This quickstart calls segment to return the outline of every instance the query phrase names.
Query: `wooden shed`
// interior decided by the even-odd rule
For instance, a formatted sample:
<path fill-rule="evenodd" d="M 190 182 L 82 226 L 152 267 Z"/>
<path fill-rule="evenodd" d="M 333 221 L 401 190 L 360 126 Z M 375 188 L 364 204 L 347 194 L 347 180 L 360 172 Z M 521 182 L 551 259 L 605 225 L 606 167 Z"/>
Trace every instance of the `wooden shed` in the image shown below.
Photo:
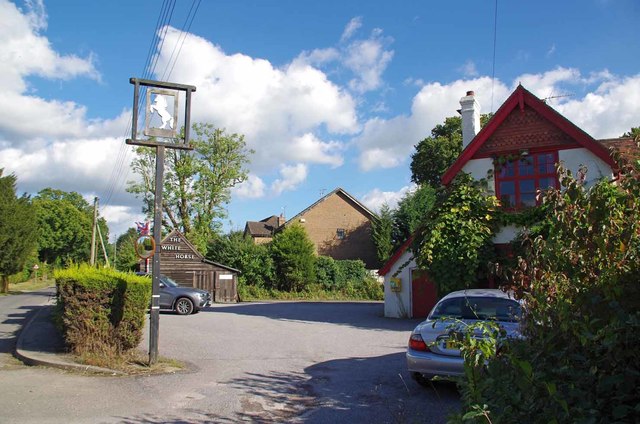
<path fill-rule="evenodd" d="M 170 277 L 182 286 L 199 288 L 207 290 L 212 294 L 213 301 L 219 303 L 233 303 L 238 301 L 237 288 L 237 277 L 240 271 L 236 269 L 205 259 L 187 239 L 177 230 L 173 231 L 161 241 L 161 273 Z"/>

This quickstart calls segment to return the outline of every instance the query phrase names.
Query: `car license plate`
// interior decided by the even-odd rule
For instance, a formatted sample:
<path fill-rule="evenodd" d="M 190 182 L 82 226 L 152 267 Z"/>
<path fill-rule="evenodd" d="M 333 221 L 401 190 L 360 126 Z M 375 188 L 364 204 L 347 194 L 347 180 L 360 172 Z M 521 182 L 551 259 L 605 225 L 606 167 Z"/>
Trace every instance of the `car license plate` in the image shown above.
<path fill-rule="evenodd" d="M 445 343 L 445 348 L 449 350 L 457 349 L 457 345 L 456 341 L 452 340 L 446 340 Z"/>

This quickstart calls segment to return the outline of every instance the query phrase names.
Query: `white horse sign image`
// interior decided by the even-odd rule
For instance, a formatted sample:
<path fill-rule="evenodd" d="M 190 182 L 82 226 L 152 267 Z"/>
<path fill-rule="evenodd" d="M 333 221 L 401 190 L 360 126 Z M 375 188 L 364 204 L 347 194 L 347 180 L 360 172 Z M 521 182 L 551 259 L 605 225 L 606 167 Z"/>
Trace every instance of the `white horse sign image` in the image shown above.
<path fill-rule="evenodd" d="M 144 134 L 148 136 L 153 136 L 171 138 L 177 136 L 176 127 L 178 111 L 178 92 L 168 90 L 152 89 L 148 89 L 147 93 L 145 129 Z"/>

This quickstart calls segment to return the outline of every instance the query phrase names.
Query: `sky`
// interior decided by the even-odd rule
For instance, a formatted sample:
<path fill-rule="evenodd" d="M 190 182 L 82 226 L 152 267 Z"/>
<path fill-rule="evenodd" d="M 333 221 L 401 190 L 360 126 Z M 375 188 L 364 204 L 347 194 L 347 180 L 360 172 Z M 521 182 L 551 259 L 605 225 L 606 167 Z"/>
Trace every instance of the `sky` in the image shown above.
<path fill-rule="evenodd" d="M 640 123 L 640 0 L 581 0 L 518 2 L 499 0 L 459 0 L 455 2 L 366 0 L 301 2 L 294 0 L 186 0 L 172 1 L 0 0 L 0 168 L 17 176 L 19 193 L 35 194 L 46 187 L 81 193 L 90 203 L 98 196 L 101 216 L 107 220 L 112 239 L 144 219 L 141 201 L 126 191 L 127 182 L 138 178 L 128 167 L 135 154 L 124 140 L 131 137 L 132 76 L 196 86 L 191 105 L 192 122 L 204 122 L 244 136 L 251 154 L 247 181 L 233 189 L 223 230 L 243 230 L 246 222 L 281 214 L 290 218 L 339 186 L 376 213 L 384 202 L 392 206 L 414 188 L 409 167 L 414 146 L 448 116 L 454 116 L 466 91 L 474 89 L 483 113 L 495 111 L 519 83 L 595 138 L 617 137 Z"/>

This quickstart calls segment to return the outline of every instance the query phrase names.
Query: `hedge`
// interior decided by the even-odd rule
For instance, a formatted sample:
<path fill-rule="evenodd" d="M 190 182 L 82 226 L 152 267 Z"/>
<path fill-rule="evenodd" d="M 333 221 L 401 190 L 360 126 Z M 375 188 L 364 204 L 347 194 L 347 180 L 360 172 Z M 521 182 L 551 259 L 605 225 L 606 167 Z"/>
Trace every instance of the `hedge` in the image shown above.
<path fill-rule="evenodd" d="M 65 342 L 74 354 L 94 353 L 103 354 L 121 353 L 135 347 L 140 343 L 145 320 L 145 314 L 151 300 L 151 283 L 150 279 L 109 269 L 98 269 L 86 265 L 78 267 L 55 271 L 54 275 L 57 289 L 57 314 Z"/>

